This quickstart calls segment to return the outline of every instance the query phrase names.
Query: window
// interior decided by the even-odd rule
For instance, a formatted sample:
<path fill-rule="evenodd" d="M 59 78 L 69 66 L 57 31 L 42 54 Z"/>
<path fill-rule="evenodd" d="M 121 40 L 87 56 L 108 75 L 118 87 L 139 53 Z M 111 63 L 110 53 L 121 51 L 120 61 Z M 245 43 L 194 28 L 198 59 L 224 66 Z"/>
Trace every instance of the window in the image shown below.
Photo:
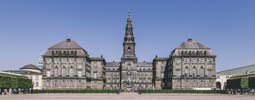
<path fill-rule="evenodd" d="M 61 59 L 62 63 L 67 63 L 67 58 L 63 58 Z"/>
<path fill-rule="evenodd" d="M 212 64 L 213 62 L 213 58 L 208 58 L 207 61 L 208 64 Z"/>
<path fill-rule="evenodd" d="M 93 77 L 94 75 L 94 79 L 98 78 L 97 77 L 97 73 L 95 71 Z"/>
<path fill-rule="evenodd" d="M 78 69 L 82 69 L 82 65 L 78 65 L 77 68 Z"/>
<path fill-rule="evenodd" d="M 190 59 L 188 58 L 184 58 L 184 63 L 189 63 L 190 61 Z"/>
<path fill-rule="evenodd" d="M 59 73 L 58 75 L 58 68 L 59 67 L 55 66 L 54 71 L 54 76 L 57 77 L 58 77 Z"/>
<path fill-rule="evenodd" d="M 66 85 L 66 81 L 64 80 L 62 80 L 62 87 L 65 87 Z"/>
<path fill-rule="evenodd" d="M 82 80 L 78 80 L 78 85 L 77 83 L 78 87 L 82 87 Z"/>
<path fill-rule="evenodd" d="M 54 87 L 58 87 L 58 80 L 54 80 Z"/>
<path fill-rule="evenodd" d="M 50 58 L 46 58 L 46 63 L 52 63 L 51 59 Z"/>
<path fill-rule="evenodd" d="M 59 63 L 59 58 L 54 58 L 54 63 Z"/>
<path fill-rule="evenodd" d="M 39 83 L 37 81 L 35 86 L 38 87 L 39 85 Z"/>
<path fill-rule="evenodd" d="M 184 71 L 184 74 L 187 78 L 189 75 L 189 70 L 187 65 Z"/>
<path fill-rule="evenodd" d="M 74 58 L 69 58 L 69 63 L 74 63 Z"/>
<path fill-rule="evenodd" d="M 82 63 L 84 61 L 82 60 L 84 59 L 80 58 L 75 59 L 77 60 L 77 63 Z"/>
<path fill-rule="evenodd" d="M 94 66 L 94 71 L 98 70 L 97 69 L 97 66 Z"/>
<path fill-rule="evenodd" d="M 205 63 L 205 59 L 203 58 L 199 58 L 199 63 Z"/>
<path fill-rule="evenodd" d="M 51 76 L 50 69 L 48 69 L 46 73 L 47 77 L 50 77 Z"/>
<path fill-rule="evenodd" d="M 66 75 L 66 70 L 65 66 L 63 66 L 62 71 L 62 77 L 65 77 Z"/>
<path fill-rule="evenodd" d="M 131 54 L 131 47 L 128 47 L 128 54 Z"/>
<path fill-rule="evenodd" d="M 164 65 L 161 65 L 161 71 L 163 72 L 165 70 Z"/>
<path fill-rule="evenodd" d="M 208 69 L 212 69 L 213 67 L 211 64 L 207 66 Z"/>
<path fill-rule="evenodd" d="M 212 77 L 212 70 L 210 69 L 208 69 L 208 76 L 211 77 Z"/>
<path fill-rule="evenodd" d="M 50 87 L 50 80 L 47 80 L 46 87 Z"/>
<path fill-rule="evenodd" d="M 82 77 L 82 70 L 78 70 L 77 73 L 78 73 L 78 77 Z"/>
<path fill-rule="evenodd" d="M 179 77 L 180 77 L 180 69 L 176 69 L 176 76 Z"/>
<path fill-rule="evenodd" d="M 74 87 L 74 81 L 72 80 L 70 80 L 70 87 Z"/>
<path fill-rule="evenodd" d="M 195 66 L 193 66 L 192 71 L 192 77 L 196 77 L 196 70 Z"/>
<path fill-rule="evenodd" d="M 131 72 L 129 70 L 127 73 L 128 76 L 131 76 Z"/>
<path fill-rule="evenodd" d="M 191 63 L 196 63 L 197 59 L 198 58 L 191 58 Z"/>
<path fill-rule="evenodd" d="M 204 77 L 204 70 L 203 66 L 201 66 L 199 71 L 200 73 L 199 72 L 200 77 Z"/>
<path fill-rule="evenodd" d="M 161 78 L 164 78 L 164 73 L 161 73 Z"/>
<path fill-rule="evenodd" d="M 70 77 L 74 77 L 74 68 L 71 66 L 70 70 L 69 68 L 69 73 Z"/>
<path fill-rule="evenodd" d="M 131 70 L 131 64 L 128 64 L 128 70 Z"/>

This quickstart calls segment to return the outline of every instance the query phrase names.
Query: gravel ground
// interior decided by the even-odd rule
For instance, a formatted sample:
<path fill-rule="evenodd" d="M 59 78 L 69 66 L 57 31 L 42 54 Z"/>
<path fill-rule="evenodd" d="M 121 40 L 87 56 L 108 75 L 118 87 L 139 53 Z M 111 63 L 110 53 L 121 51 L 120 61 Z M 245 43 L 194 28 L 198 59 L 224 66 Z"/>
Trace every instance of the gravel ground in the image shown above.
<path fill-rule="evenodd" d="M 120 93 L 122 94 L 117 95 L 119 94 L 36 94 L 16 95 L 0 95 L 0 100 L 255 100 L 255 96 L 233 95 L 212 94 L 145 94 L 139 95 L 135 93 Z"/>

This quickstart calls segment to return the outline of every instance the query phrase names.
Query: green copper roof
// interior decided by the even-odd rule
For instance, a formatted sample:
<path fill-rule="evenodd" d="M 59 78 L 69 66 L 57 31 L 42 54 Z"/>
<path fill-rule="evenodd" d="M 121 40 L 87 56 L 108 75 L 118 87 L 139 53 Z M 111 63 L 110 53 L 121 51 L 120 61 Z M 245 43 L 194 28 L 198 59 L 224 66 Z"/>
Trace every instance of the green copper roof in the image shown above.
<path fill-rule="evenodd" d="M 255 73 L 255 64 L 251 65 L 250 65 L 236 68 L 232 69 L 219 72 L 218 73 L 218 74 L 225 75 L 234 75 L 232 76 L 240 75 L 244 75 L 252 73 Z"/>

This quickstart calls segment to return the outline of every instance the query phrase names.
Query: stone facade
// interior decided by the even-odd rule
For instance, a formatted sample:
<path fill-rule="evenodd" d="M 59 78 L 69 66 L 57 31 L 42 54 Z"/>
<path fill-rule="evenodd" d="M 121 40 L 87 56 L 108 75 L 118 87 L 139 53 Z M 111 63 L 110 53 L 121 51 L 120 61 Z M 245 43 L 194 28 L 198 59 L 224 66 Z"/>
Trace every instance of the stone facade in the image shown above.
<path fill-rule="evenodd" d="M 67 41 L 63 41 L 49 48 L 47 52 L 43 55 L 44 62 L 43 73 L 43 89 L 80 89 L 93 88 L 102 89 L 103 87 L 103 76 L 101 72 L 103 71 L 104 62 L 105 62 L 103 58 L 97 58 L 99 59 L 89 57 L 88 53 L 75 42 L 70 39 L 65 40 Z M 93 76 L 96 73 L 98 77 L 94 78 L 91 77 L 91 72 L 93 72 Z M 95 83 L 100 85 L 102 86 L 94 86 Z M 93 64 L 92 68 L 91 69 L 91 64 Z"/>
<path fill-rule="evenodd" d="M 120 89 L 120 68 L 119 70 L 120 66 L 120 62 L 116 62 L 114 61 L 112 62 L 107 62 L 106 66 L 105 67 L 106 80 L 106 84 L 105 89 L 109 89 L 118 90 Z"/>
<path fill-rule="evenodd" d="M 103 57 L 103 56 L 99 57 L 92 57 L 90 58 L 91 62 L 91 83 L 90 88 L 95 89 L 103 89 L 105 86 L 104 82 L 105 80 L 105 68 L 104 68 L 106 63 L 104 58 Z"/>
<path fill-rule="evenodd" d="M 132 21 L 130 16 L 128 16 L 127 21 L 123 44 L 123 54 L 121 58 L 120 62 L 106 62 L 103 57 L 90 57 L 88 53 L 75 42 L 70 39 L 61 42 L 49 48 L 47 52 L 43 56 L 43 89 L 85 89 L 89 88 L 94 89 L 112 89 L 124 91 L 134 91 L 146 89 L 149 90 L 174 89 L 214 89 L 215 87 L 216 74 L 215 67 L 215 55 L 213 55 L 211 49 L 205 46 L 198 42 L 193 41 L 190 39 L 179 46 L 172 51 L 169 57 L 160 57 L 156 56 L 152 62 L 139 62 L 136 56 L 135 47 L 136 46 L 135 37 L 133 31 Z"/>
<path fill-rule="evenodd" d="M 153 67 L 154 81 L 153 79 L 154 83 L 154 86 L 156 90 L 167 89 L 169 89 L 171 85 L 170 84 L 170 80 L 169 73 L 170 75 L 169 66 L 167 66 L 167 63 L 169 58 L 164 57 L 160 57 L 156 56 L 153 61 Z"/>
<path fill-rule="evenodd" d="M 37 90 L 41 90 L 42 88 L 42 74 L 41 69 L 36 66 L 32 64 L 28 64 L 28 65 L 23 66 L 25 67 L 20 68 L 20 72 L 22 72 L 21 74 L 26 76 L 30 79 L 32 80 L 33 84 L 33 89 Z"/>
<path fill-rule="evenodd" d="M 172 81 L 171 80 L 172 85 L 172 89 L 199 89 L 208 90 L 215 89 L 216 87 L 216 67 L 215 69 L 216 63 L 216 56 L 212 53 L 211 49 L 198 42 L 191 40 L 193 39 L 188 39 L 187 41 L 183 43 L 178 47 L 174 50 L 172 52 L 170 56 L 169 63 Z"/>

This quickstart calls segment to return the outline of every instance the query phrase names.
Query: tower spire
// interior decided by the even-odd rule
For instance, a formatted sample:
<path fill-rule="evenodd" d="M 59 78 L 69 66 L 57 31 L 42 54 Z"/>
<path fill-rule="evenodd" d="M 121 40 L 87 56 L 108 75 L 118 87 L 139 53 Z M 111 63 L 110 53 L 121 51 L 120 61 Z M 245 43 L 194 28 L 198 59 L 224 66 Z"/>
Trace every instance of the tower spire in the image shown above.
<path fill-rule="evenodd" d="M 125 37 L 131 37 L 129 38 L 133 37 L 133 30 L 131 16 L 131 12 L 129 9 L 128 14 L 126 28 Z"/>
<path fill-rule="evenodd" d="M 135 56 L 135 41 L 133 31 L 131 16 L 131 13 L 129 9 L 128 14 L 126 27 L 124 40 L 123 44 L 124 48 L 123 56 Z"/>

